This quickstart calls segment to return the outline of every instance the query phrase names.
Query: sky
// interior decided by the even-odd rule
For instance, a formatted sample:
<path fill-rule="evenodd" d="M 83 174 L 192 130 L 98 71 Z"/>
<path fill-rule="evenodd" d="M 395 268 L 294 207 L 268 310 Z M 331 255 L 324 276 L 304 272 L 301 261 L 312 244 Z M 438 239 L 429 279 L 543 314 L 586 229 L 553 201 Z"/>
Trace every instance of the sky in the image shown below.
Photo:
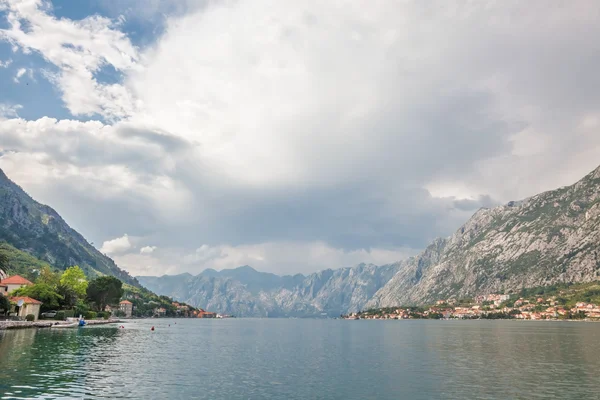
<path fill-rule="evenodd" d="M 304 273 L 365 263 L 386 264 L 417 253 L 436 237 L 452 235 L 479 207 L 490 207 L 573 183 L 600 164 L 600 2 L 547 0 L 487 2 L 415 1 L 143 0 L 0 0 L 0 168 L 37 200 L 55 208 L 69 224 L 133 275 L 162 275 L 250 265 L 256 269 L 281 274 Z"/>

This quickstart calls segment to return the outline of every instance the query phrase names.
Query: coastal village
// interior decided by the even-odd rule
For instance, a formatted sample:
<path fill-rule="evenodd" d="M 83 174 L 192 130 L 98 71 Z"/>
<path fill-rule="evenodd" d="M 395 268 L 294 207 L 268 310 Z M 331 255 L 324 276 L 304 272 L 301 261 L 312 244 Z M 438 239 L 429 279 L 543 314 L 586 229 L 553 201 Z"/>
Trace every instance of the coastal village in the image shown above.
<path fill-rule="evenodd" d="M 207 311 L 201 308 L 194 308 L 186 304 L 172 301 L 167 297 L 161 302 L 152 299 L 148 300 L 138 293 L 125 291 L 122 299 L 118 304 L 106 305 L 102 313 L 89 313 L 86 318 L 93 319 L 97 317 L 101 319 L 106 319 L 114 317 L 121 318 L 134 318 L 140 314 L 136 312 L 136 304 L 149 311 L 143 317 L 150 318 L 174 317 L 179 318 L 226 318 L 230 316 Z M 24 321 L 35 322 L 41 319 L 56 319 L 60 320 L 74 316 L 73 311 L 67 310 L 47 310 L 43 313 L 43 302 L 31 297 L 18 295 L 19 289 L 33 286 L 34 283 L 19 275 L 6 276 L 0 269 L 0 296 L 8 300 L 8 309 L 0 304 L 0 320 L 13 321 Z M 165 299 L 169 300 L 166 304 Z"/>
<path fill-rule="evenodd" d="M 364 319 L 501 319 L 534 320 L 600 320 L 600 305 L 591 302 L 579 301 L 571 306 L 561 297 L 557 295 L 551 296 L 535 296 L 531 298 L 518 297 L 513 300 L 511 296 L 506 294 L 491 294 L 483 296 L 478 296 L 471 300 L 461 300 L 453 299 L 438 300 L 435 305 L 424 307 L 405 307 L 374 309 L 346 315 L 341 317 L 349 320 Z"/>

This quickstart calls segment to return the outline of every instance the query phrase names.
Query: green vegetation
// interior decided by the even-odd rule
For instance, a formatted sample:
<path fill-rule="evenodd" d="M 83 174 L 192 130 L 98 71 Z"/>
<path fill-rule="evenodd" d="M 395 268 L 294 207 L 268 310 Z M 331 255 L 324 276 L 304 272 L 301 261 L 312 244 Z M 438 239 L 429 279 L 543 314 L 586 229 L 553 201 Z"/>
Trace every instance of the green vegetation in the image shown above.
<path fill-rule="evenodd" d="M 44 283 L 37 283 L 33 285 L 23 287 L 13 292 L 13 296 L 26 296 L 38 300 L 42 302 L 41 310 L 46 311 L 59 308 L 64 297 L 57 293 L 56 288 L 50 286 Z"/>
<path fill-rule="evenodd" d="M 37 277 L 37 272 L 46 267 L 50 268 L 49 264 L 40 260 L 33 256 L 25 252 L 19 250 L 6 242 L 0 242 L 0 269 L 4 270 L 9 275 L 20 275 L 32 281 L 34 281 Z"/>
<path fill-rule="evenodd" d="M 89 301 L 93 303 L 98 311 L 103 311 L 107 305 L 113 304 L 117 304 L 123 295 L 122 282 L 117 278 L 110 276 L 106 276 L 97 278 L 90 282 L 89 286 L 87 288 L 87 297 Z"/>
<path fill-rule="evenodd" d="M 8 298 L 2 295 L 0 295 L 0 314 L 5 314 L 9 309 L 10 311 L 10 302 Z"/>
<path fill-rule="evenodd" d="M 110 316 L 110 312 L 104 312 L 107 304 L 115 308 L 123 297 L 128 298 L 134 305 L 133 316 L 144 317 L 153 316 L 155 308 L 164 308 L 166 316 L 175 317 L 180 315 L 171 298 L 164 296 L 159 296 L 145 289 L 124 283 L 114 276 L 100 276 L 88 281 L 84 270 L 78 266 L 71 266 L 62 271 L 55 268 L 24 252 L 20 251 L 5 243 L 0 243 L 0 267 L 11 275 L 17 274 L 25 277 L 35 284 L 24 286 L 11 294 L 15 296 L 27 296 L 42 302 L 41 311 L 59 310 L 55 318 L 60 320 L 81 315 L 88 319 L 103 318 L 107 320 Z M 4 313 L 3 309 L 10 310 L 10 302 L 4 296 L 0 296 L 0 313 Z M 118 316 L 124 316 L 121 312 L 117 311 Z M 189 306 L 188 310 L 196 310 Z"/>
<path fill-rule="evenodd" d="M 81 298 L 85 297 L 87 290 L 88 286 L 88 282 L 84 273 L 78 266 L 74 266 L 66 269 L 64 273 L 60 276 L 60 285 L 67 288 L 73 293 L 76 298 Z"/>
<path fill-rule="evenodd" d="M 9 265 L 9 257 L 4 252 L 0 252 L 0 270 L 4 270 L 8 269 Z"/>
<path fill-rule="evenodd" d="M 548 286 L 525 289 L 521 290 L 515 298 L 520 297 L 525 298 L 546 297 L 555 297 L 557 302 L 567 308 L 573 307 L 578 302 L 582 302 L 600 304 L 600 281 L 593 282 L 576 284 L 556 284 Z M 514 299 L 512 295 L 510 299 Z"/>

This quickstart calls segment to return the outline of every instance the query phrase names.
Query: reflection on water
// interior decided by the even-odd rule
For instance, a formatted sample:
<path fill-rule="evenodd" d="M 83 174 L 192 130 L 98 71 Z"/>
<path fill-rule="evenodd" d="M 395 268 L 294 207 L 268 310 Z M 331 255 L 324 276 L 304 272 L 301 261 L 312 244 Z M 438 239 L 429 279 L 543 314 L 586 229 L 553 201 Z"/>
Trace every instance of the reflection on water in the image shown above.
<path fill-rule="evenodd" d="M 125 324 L 125 329 L 104 326 L 75 329 L 0 331 L 0 398 L 49 398 L 292 399 L 600 399 L 600 324 L 499 321 L 375 321 L 232 319 L 228 320 L 149 320 Z M 150 325 L 156 325 L 156 331 L 150 331 Z"/>

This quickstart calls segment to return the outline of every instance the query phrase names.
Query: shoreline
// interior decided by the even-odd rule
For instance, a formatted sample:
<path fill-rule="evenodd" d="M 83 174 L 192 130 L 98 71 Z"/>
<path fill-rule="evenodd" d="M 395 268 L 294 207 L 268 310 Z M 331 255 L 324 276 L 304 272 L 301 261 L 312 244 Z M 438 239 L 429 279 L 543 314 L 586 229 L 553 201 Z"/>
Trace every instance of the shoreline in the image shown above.
<path fill-rule="evenodd" d="M 66 321 L 55 321 L 49 320 L 47 321 L 43 320 L 41 321 L 0 321 L 0 330 L 22 329 L 41 328 L 49 328 L 56 324 L 56 322 L 59 322 L 59 325 L 65 325 L 70 323 Z M 92 320 L 86 321 L 86 326 L 91 325 L 101 325 L 124 322 L 118 319 L 111 319 L 107 320 Z"/>
<path fill-rule="evenodd" d="M 382 318 L 336 318 L 341 320 L 354 321 L 364 320 L 373 321 L 446 321 L 507 321 L 530 322 L 586 322 L 595 323 L 600 322 L 600 319 L 531 319 L 509 318 L 461 318 L 450 318 L 446 319 L 442 318 L 437 319 L 429 318 L 414 318 L 398 319 L 388 318 L 390 319 Z"/>

